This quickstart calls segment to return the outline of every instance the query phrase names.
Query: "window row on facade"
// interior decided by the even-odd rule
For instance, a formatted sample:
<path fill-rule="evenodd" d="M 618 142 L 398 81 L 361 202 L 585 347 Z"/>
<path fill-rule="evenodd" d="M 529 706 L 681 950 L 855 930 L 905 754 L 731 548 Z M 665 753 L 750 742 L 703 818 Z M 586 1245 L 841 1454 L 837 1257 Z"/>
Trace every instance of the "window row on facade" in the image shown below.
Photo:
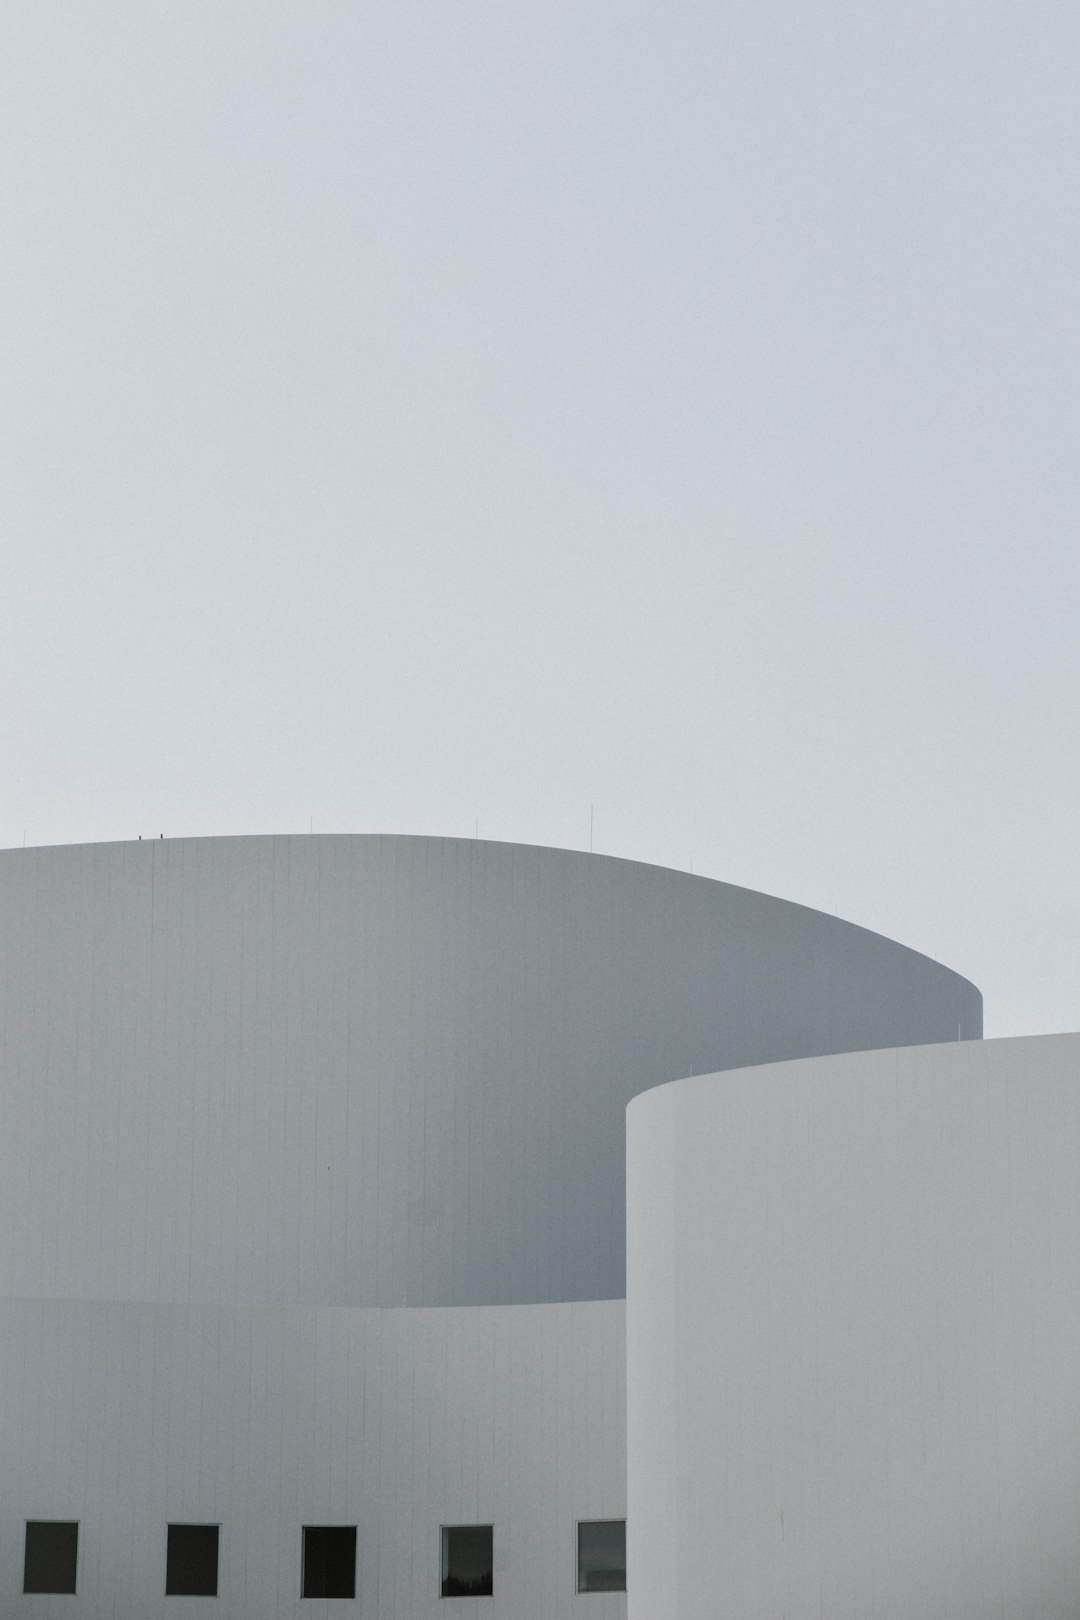
<path fill-rule="evenodd" d="M 301 1597 L 314 1599 L 355 1598 L 357 1585 L 357 1526 L 306 1526 L 302 1529 Z M 77 1590 L 79 1525 L 77 1521 L 34 1520 L 26 1522 L 23 1593 L 75 1594 Z M 165 1596 L 218 1596 L 220 1525 L 176 1523 L 166 1529 Z M 494 1592 L 494 1527 L 490 1524 L 441 1526 L 440 1594 L 443 1598 L 488 1596 Z M 577 1592 L 582 1593 L 624 1591 L 626 1587 L 625 1520 L 579 1521 L 576 1528 Z"/>

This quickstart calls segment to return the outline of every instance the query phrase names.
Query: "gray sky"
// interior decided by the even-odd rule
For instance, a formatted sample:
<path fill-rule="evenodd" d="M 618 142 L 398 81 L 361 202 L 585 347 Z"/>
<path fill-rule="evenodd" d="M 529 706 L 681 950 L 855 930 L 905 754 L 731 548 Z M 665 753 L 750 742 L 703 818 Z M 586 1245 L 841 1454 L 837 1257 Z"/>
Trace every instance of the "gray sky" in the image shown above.
<path fill-rule="evenodd" d="M 0 680 L 3 844 L 316 829 L 482 836 L 587 848 L 592 801 L 598 850 L 696 870 L 833 910 L 946 960 L 983 987 L 991 1035 L 1080 1027 L 1078 379 L 1080 12 L 1037 0 L 669 0 L 395 0 L 391 3 L 10 0 L 0 14 Z"/>

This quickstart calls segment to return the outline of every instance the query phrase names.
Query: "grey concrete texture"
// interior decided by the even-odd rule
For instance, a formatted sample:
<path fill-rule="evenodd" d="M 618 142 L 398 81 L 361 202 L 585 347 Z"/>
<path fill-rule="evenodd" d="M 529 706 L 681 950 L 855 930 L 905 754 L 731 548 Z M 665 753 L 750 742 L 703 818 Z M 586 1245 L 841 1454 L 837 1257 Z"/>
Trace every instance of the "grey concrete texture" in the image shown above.
<path fill-rule="evenodd" d="M 623 1109 L 638 1092 L 676 1076 L 823 1053 L 980 1036 L 981 996 L 949 968 L 848 922 L 710 879 L 599 855 L 470 840 L 347 835 L 168 840 L 0 852 L 0 1295 L 240 1305 L 469 1305 L 619 1298 L 625 1289 Z"/>
<path fill-rule="evenodd" d="M 628 1595 L 630 1620 L 777 1620 L 900 1620 L 936 1616 L 956 1620 L 1071 1620 L 1080 1609 L 1080 1035 L 1055 1035 L 842 1055 L 679 1081 L 638 1097 L 628 1109 Z"/>
<path fill-rule="evenodd" d="M 50 1620 L 140 1620 L 177 1615 L 265 1620 L 344 1614 L 360 1619 L 571 1620 L 582 1613 L 576 1590 L 576 1522 L 625 1516 L 624 1302 L 464 1309 L 230 1308 L 5 1299 L 0 1310 L 0 1614 Z M 29 1518 L 78 1521 L 77 1596 L 22 1596 L 24 1522 Z M 357 1526 L 356 1595 L 353 1602 L 301 1600 L 302 1526 Z M 219 1592 L 217 1598 L 164 1597 L 167 1524 L 220 1524 Z M 445 1603 L 440 1596 L 440 1526 L 493 1525 L 493 1596 Z M 588 1620 L 625 1620 L 626 1596 L 620 1592 L 589 1597 Z"/>

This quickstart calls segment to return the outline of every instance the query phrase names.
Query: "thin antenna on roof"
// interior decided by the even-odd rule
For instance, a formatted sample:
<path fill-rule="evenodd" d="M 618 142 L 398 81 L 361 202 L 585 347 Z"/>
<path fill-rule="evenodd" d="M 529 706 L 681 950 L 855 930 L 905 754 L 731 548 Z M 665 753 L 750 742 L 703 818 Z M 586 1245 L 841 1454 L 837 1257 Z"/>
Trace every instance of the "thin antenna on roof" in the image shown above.
<path fill-rule="evenodd" d="M 594 806 L 591 802 L 590 807 L 590 825 L 589 848 L 591 854 L 593 851 L 593 838 L 594 816 Z"/>
<path fill-rule="evenodd" d="M 474 823 L 474 840 L 478 840 L 478 818 L 475 818 Z"/>

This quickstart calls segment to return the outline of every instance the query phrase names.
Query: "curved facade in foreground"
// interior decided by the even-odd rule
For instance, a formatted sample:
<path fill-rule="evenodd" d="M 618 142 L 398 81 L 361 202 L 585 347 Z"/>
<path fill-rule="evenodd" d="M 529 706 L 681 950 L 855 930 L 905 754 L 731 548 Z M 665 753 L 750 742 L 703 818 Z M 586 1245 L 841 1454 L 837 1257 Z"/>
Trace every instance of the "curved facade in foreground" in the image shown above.
<path fill-rule="evenodd" d="M 166 841 L 0 853 L 0 1613 L 110 1618 L 212 1613 L 240 1620 L 349 1611 L 370 1620 L 552 1620 L 625 1616 L 624 1109 L 640 1091 L 681 1075 L 822 1053 L 978 1037 L 982 1002 L 972 986 L 939 964 L 846 922 L 714 881 L 595 855 L 464 841 L 381 836 Z"/>
<path fill-rule="evenodd" d="M 1080 1037 L 1073 1034 L 862 1053 L 683 1080 L 642 1095 L 628 1109 L 628 1343 L 630 1620 L 821 1620 L 911 1620 L 915 1615 L 954 1620 L 1072 1620 L 1080 1601 Z"/>

